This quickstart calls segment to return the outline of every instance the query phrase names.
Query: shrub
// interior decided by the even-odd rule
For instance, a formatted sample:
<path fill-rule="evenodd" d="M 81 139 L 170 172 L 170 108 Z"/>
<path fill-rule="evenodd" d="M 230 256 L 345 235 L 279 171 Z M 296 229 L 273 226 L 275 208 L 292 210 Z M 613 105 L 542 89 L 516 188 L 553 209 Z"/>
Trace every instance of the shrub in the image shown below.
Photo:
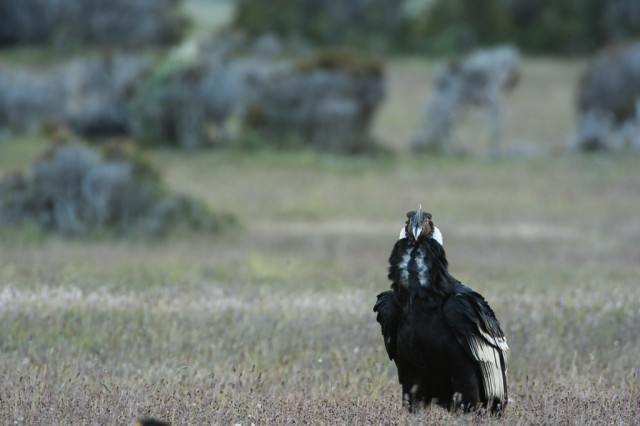
<path fill-rule="evenodd" d="M 71 44 L 83 44 L 122 45 L 137 46 L 151 44 L 168 44 L 176 41 L 182 36 L 187 24 L 185 18 L 180 12 L 180 0 L 112 0 L 108 2 L 97 0 L 0 0 L 0 46 L 22 43 L 40 44 L 45 43 L 62 48 Z"/>
<path fill-rule="evenodd" d="M 114 55 L 104 55 L 97 58 L 77 59 L 64 68 L 65 79 L 67 83 L 68 91 L 65 105 L 63 121 L 77 133 L 85 137 L 100 137 L 130 134 L 131 128 L 128 105 L 132 92 L 147 72 L 151 65 L 149 60 L 140 55 L 130 54 L 118 54 Z"/>
<path fill-rule="evenodd" d="M 419 151 L 444 152 L 456 152 L 457 148 L 453 146 L 453 133 L 456 122 L 469 108 L 476 107 L 484 108 L 488 114 L 488 122 L 491 132 L 491 154 L 495 156 L 499 155 L 503 128 L 502 93 L 514 87 L 518 78 L 519 56 L 518 51 L 510 47 L 503 47 L 494 49 L 478 50 L 461 60 L 455 60 L 442 67 L 434 79 L 434 94 L 426 100 L 423 122 L 411 141 L 412 149 Z"/>
<path fill-rule="evenodd" d="M 316 46 L 345 45 L 379 51 L 405 51 L 438 54 L 460 54 L 482 46 L 510 43 L 527 52 L 565 54 L 584 54 L 612 41 L 633 37 L 640 31 L 640 3 L 635 0 L 574 0 L 568 1 L 540 0 L 355 0 L 347 2 L 336 0 L 299 1 L 291 0 L 274 0 L 268 3 L 261 0 L 238 0 L 234 25 L 252 35 L 273 32 L 287 39 L 302 39 Z"/>
<path fill-rule="evenodd" d="M 408 16 L 408 33 L 406 39 L 406 47 L 410 50 L 416 50 L 439 55 L 446 55 L 469 51 L 484 45 L 490 45 L 509 42 L 509 37 L 512 25 L 509 13 L 502 0 L 448 0 L 442 1 L 428 2 L 413 15 Z"/>
<path fill-rule="evenodd" d="M 77 133 L 87 137 L 102 137 L 127 134 L 130 130 L 129 116 L 127 107 L 132 91 L 150 66 L 150 61 L 139 55 L 123 53 L 76 59 L 47 70 L 37 71 L 32 69 L 7 66 L 0 67 L 0 127 L 15 132 L 32 131 L 44 122 L 63 122 Z"/>
<path fill-rule="evenodd" d="M 163 145 L 193 148 L 226 144 L 230 142 L 229 119 L 239 115 L 252 84 L 262 79 L 262 74 L 268 74 L 274 66 L 268 58 L 245 54 L 244 40 L 236 34 L 226 34 L 198 45 L 177 48 L 156 66 L 155 70 L 136 88 L 129 110 L 132 122 L 132 133 L 135 138 L 148 145 Z"/>
<path fill-rule="evenodd" d="M 374 47 L 380 50 L 389 50 L 395 47 L 395 40 L 401 36 L 406 19 L 403 15 L 400 3 L 395 0 L 354 0 L 347 2 L 332 0 L 301 1 L 293 0 L 274 0 L 267 3 L 259 0 L 238 0 L 236 4 L 236 13 L 234 17 L 234 26 L 255 36 L 265 33 L 272 32 L 284 38 L 301 38 L 316 45 L 327 46 L 339 44 L 346 44 L 358 47 Z"/>
<path fill-rule="evenodd" d="M 640 151 L 640 139 L 638 131 L 640 124 L 640 41 L 630 45 L 609 47 L 596 56 L 591 62 L 580 83 L 577 103 L 578 117 L 578 128 L 571 143 L 572 148 L 587 150 L 607 150 L 616 151 L 628 149 Z"/>
<path fill-rule="evenodd" d="M 13 226 L 34 223 L 42 228 L 68 236 L 85 236 L 103 232 L 125 235 L 129 234 L 162 235 L 180 227 L 218 232 L 230 219 L 226 216 L 212 214 L 204 204 L 183 195 L 171 195 L 163 184 L 159 174 L 142 154 L 130 142 L 118 141 L 107 144 L 101 152 L 75 141 L 63 139 L 54 142 L 51 148 L 26 171 L 7 176 L 0 184 L 0 226 Z"/>
<path fill-rule="evenodd" d="M 66 96 L 63 73 L 58 69 L 40 72 L 29 69 L 23 69 L 15 67 L 1 66 L 0 71 L 0 130 L 19 132 L 33 130 L 44 121 L 61 119 L 62 113 L 60 106 Z"/>
<path fill-rule="evenodd" d="M 371 151 L 374 147 L 374 142 L 370 134 L 370 124 L 377 109 L 385 94 L 383 64 L 377 59 L 340 49 L 320 51 L 296 61 L 288 69 L 279 71 L 255 85 L 243 121 L 244 137 L 254 138 L 274 146 L 307 145 L 324 152 L 355 153 Z"/>

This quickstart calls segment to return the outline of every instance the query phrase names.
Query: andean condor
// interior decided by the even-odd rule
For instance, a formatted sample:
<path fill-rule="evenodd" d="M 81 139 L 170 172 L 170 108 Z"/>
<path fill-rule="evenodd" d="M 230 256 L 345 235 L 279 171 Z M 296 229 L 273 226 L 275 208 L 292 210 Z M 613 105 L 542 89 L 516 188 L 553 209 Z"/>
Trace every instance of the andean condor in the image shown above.
<path fill-rule="evenodd" d="M 397 366 L 399 382 L 402 386 L 403 399 L 408 400 L 410 411 L 433 401 L 452 411 L 461 409 L 466 412 L 483 407 L 496 414 L 502 413 L 507 403 L 506 352 L 508 348 L 507 342 L 493 311 L 483 297 L 454 278 L 448 271 L 448 264 L 440 231 L 433 225 L 432 214 L 419 210 L 407 212 L 407 221 L 389 258 L 388 278 L 392 281 L 392 289 L 379 294 L 374 307 L 382 332 L 387 353 Z"/>

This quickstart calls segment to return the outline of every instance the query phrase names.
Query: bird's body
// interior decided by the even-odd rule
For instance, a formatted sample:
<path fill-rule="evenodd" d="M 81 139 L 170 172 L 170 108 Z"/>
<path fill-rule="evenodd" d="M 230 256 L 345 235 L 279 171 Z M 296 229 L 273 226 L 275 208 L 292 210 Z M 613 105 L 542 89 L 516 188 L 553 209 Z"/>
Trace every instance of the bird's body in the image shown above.
<path fill-rule="evenodd" d="M 449 409 L 471 410 L 483 406 L 493 412 L 503 411 L 507 401 L 506 364 L 506 340 L 492 310 L 482 296 L 465 286 L 449 274 L 446 255 L 440 239 L 435 239 L 431 215 L 420 211 L 407 213 L 409 217 L 405 231 L 406 236 L 397 241 L 389 259 L 389 277 L 393 289 L 380 294 L 374 307 L 382 332 L 388 355 L 396 364 L 404 398 L 408 399 L 410 410 L 433 401 Z M 416 213 L 427 217 L 415 219 Z M 421 221 L 422 225 L 416 225 L 415 220 Z"/>

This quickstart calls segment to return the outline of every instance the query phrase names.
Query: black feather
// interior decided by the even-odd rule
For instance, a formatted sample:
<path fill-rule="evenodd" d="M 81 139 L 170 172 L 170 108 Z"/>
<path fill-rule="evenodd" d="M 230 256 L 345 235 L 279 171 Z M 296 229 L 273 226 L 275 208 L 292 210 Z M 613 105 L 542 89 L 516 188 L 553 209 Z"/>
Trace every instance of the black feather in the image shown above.
<path fill-rule="evenodd" d="M 160 420 L 152 418 L 144 418 L 134 422 L 134 426 L 170 426 L 170 423 Z"/>
<path fill-rule="evenodd" d="M 396 352 L 397 328 L 397 322 L 399 306 L 393 291 L 389 290 L 381 293 L 377 296 L 377 300 L 372 311 L 377 312 L 376 320 L 381 324 L 381 329 L 384 340 L 385 347 L 390 360 L 394 359 Z"/>

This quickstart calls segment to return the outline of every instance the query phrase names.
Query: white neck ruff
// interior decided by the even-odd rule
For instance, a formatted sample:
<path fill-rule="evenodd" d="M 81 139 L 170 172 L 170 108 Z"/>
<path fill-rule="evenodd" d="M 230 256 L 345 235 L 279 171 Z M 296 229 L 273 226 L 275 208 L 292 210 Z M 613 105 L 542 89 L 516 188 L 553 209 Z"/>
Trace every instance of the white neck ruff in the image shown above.
<path fill-rule="evenodd" d="M 442 247 L 443 245 L 443 237 L 441 232 L 438 228 L 434 226 L 434 228 L 432 238 L 436 240 Z M 400 232 L 399 239 L 407 238 L 406 237 L 406 232 L 404 227 L 403 227 Z"/>

